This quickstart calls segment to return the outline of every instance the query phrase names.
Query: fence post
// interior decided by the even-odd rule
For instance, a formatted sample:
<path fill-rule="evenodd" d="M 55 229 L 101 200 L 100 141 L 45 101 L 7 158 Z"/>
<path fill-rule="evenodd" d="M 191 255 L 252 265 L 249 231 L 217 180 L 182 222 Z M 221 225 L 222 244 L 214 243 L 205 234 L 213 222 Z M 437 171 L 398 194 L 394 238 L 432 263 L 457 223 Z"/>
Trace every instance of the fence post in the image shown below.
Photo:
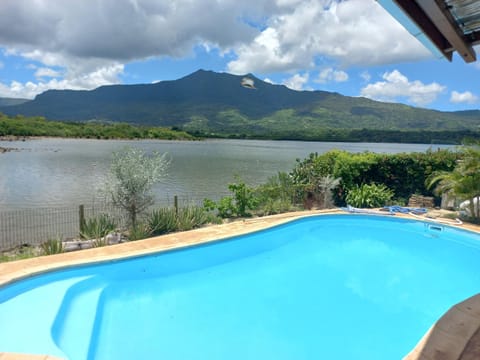
<path fill-rule="evenodd" d="M 81 232 L 83 230 L 85 223 L 85 213 L 84 206 L 83 204 L 79 206 L 79 231 Z"/>
<path fill-rule="evenodd" d="M 178 216 L 178 197 L 176 194 L 174 197 L 174 204 L 175 212 Z"/>

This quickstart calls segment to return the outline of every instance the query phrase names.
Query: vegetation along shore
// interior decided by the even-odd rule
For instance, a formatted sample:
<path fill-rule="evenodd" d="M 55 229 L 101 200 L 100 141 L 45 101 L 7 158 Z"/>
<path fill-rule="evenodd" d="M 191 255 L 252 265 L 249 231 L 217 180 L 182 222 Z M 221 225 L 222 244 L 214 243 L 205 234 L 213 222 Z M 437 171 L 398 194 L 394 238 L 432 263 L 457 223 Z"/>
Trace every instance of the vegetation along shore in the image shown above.
<path fill-rule="evenodd" d="M 10 117 L 0 113 L 0 139 L 9 141 L 13 139 L 18 140 L 24 140 L 29 137 L 53 137 L 76 138 L 109 139 L 153 139 L 176 140 L 195 140 L 196 137 L 183 131 L 168 128 L 160 127 L 136 126 L 125 123 L 111 123 L 89 122 L 76 123 L 74 122 L 49 121 L 42 117 L 26 117 L 20 116 Z"/>
<path fill-rule="evenodd" d="M 171 127 L 161 127 L 131 124 L 120 122 L 101 122 L 97 121 L 81 122 L 74 122 L 52 121 L 39 116 L 27 117 L 20 115 L 12 117 L 0 113 L 0 139 L 4 141 L 17 140 L 24 140 L 30 137 L 52 137 L 75 138 L 104 139 L 151 139 L 174 140 L 198 140 L 204 138 L 262 139 L 267 140 L 291 140 L 341 142 L 368 142 L 438 144 L 460 144 L 466 139 L 478 137 L 478 132 L 471 130 L 383 130 L 361 129 L 340 129 L 326 128 L 311 132 L 293 131 L 282 131 L 278 130 L 267 134 L 248 134 L 244 132 L 224 133 L 217 132 L 187 131 L 175 126 Z"/>

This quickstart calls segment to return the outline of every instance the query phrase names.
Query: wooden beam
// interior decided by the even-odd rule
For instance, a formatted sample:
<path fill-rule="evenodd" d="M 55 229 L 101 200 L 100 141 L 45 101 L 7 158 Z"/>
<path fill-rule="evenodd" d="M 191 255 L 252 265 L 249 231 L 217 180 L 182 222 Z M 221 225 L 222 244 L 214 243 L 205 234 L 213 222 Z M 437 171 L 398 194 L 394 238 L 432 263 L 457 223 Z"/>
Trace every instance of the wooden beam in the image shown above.
<path fill-rule="evenodd" d="M 449 61 L 452 61 L 452 52 L 451 50 L 453 47 L 447 39 L 438 29 L 425 12 L 417 3 L 416 1 L 408 0 L 393 0 L 415 24 L 416 23 L 421 30 Z"/>

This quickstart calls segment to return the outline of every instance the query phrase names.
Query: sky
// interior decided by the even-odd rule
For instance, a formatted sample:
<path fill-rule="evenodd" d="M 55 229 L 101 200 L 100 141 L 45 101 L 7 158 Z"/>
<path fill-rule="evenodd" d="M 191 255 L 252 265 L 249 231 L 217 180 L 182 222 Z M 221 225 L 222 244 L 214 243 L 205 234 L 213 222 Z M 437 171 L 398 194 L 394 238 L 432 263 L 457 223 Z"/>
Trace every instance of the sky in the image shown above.
<path fill-rule="evenodd" d="M 92 0 L 0 0 L 0 97 L 31 98 L 49 89 L 93 89 L 103 85 L 149 83 L 179 79 L 199 69 L 242 75 L 251 74 L 262 80 L 304 91 L 321 90 L 444 111 L 480 109 L 480 61 L 468 65 L 456 53 L 452 62 L 437 58 L 406 30 L 375 0 Z"/>

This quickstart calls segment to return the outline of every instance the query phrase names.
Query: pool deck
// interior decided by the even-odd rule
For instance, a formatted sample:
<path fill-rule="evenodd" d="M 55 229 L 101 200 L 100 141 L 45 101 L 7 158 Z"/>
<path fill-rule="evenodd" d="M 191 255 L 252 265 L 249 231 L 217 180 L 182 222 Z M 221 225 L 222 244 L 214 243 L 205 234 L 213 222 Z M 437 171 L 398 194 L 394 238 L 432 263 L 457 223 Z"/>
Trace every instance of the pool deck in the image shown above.
<path fill-rule="evenodd" d="M 56 269 L 87 263 L 107 261 L 140 255 L 219 240 L 260 230 L 291 221 L 300 217 L 322 214 L 349 214 L 340 210 L 336 211 L 305 211 L 234 221 L 219 225 L 215 225 L 184 232 L 170 234 L 139 241 L 130 242 L 114 245 L 16 261 L 0 263 L 0 286 L 13 282 L 19 279 Z M 424 336 L 417 345 L 404 359 L 409 360 L 467 360 L 480 359 L 480 293 L 452 307 L 444 316 L 440 318 Z M 35 355 L 4 353 L 0 352 L 0 360 L 54 360 L 59 358 L 46 355 Z M 458 227 L 474 231 L 480 232 L 480 227 L 467 224 Z M 395 215 L 400 217 L 413 218 L 408 215 Z"/>

